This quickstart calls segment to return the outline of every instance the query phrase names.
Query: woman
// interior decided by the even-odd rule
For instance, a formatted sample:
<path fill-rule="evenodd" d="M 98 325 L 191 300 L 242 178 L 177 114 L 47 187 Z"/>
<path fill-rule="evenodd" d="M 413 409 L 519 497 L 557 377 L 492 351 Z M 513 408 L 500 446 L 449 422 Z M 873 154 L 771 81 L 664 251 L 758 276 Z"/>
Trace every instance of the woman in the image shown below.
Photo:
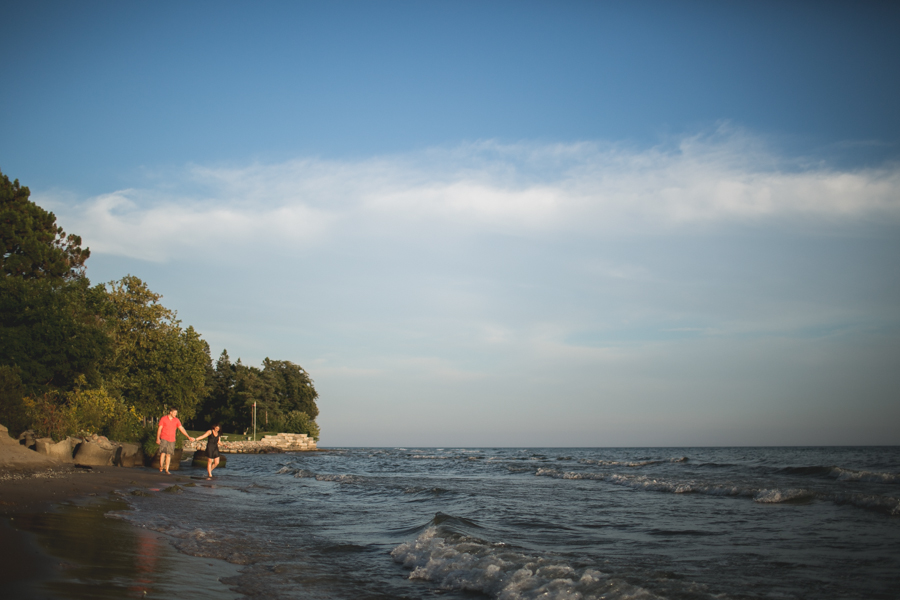
<path fill-rule="evenodd" d="M 218 466 L 220 458 L 219 450 L 218 446 L 220 434 L 220 424 L 215 424 L 212 428 L 202 435 L 196 438 L 196 442 L 209 437 L 206 448 L 206 452 L 208 459 L 207 464 L 208 478 L 212 478 L 212 471 Z"/>

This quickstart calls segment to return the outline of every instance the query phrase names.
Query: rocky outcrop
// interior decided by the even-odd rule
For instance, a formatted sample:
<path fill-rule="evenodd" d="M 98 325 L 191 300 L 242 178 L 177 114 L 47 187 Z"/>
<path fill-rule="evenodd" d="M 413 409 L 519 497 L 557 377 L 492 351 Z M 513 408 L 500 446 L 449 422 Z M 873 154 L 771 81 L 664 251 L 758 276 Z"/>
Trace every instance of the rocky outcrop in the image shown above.
<path fill-rule="evenodd" d="M 35 449 L 36 440 L 36 436 L 34 431 L 30 430 L 26 430 L 19 435 L 17 439 L 20 444 L 29 449 Z"/>
<path fill-rule="evenodd" d="M 279 433 L 275 435 L 267 435 L 257 441 L 220 441 L 219 448 L 221 453 L 271 453 L 288 452 L 311 451 L 316 450 L 316 441 L 305 434 Z M 185 442 L 183 447 L 187 450 L 198 450 L 206 448 L 206 439 L 198 442 Z"/>
<path fill-rule="evenodd" d="M 50 438 L 40 438 L 36 440 L 35 449 L 39 454 L 44 454 L 64 462 L 72 462 L 76 446 L 83 441 L 79 438 L 68 437 L 60 442 L 55 442 Z"/>
<path fill-rule="evenodd" d="M 54 466 L 61 464 L 57 460 L 49 456 L 40 454 L 28 449 L 9 436 L 6 426 L 0 425 L 0 468 L 40 468 Z"/>
<path fill-rule="evenodd" d="M 123 467 L 131 467 L 140 466 L 143 462 L 143 452 L 141 446 L 136 443 L 119 443 L 114 460 L 114 464 Z"/>
<path fill-rule="evenodd" d="M 111 466 L 116 456 L 116 447 L 112 445 L 109 441 L 104 438 L 104 441 L 94 440 L 86 440 L 79 444 L 75 452 L 74 459 L 77 464 L 92 466 Z"/>

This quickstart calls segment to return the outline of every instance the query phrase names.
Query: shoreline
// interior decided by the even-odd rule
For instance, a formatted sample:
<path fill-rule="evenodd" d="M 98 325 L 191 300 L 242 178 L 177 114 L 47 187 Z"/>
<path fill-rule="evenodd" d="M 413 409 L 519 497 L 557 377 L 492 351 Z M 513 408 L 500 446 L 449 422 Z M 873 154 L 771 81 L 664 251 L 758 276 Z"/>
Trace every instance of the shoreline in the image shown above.
<path fill-rule="evenodd" d="M 139 528 L 124 520 L 105 517 L 110 510 L 121 510 L 128 506 L 124 496 L 132 492 L 153 493 L 192 481 L 189 473 L 160 474 L 157 470 L 144 467 L 125 468 L 112 466 L 81 468 L 68 463 L 44 466 L 0 465 L 0 587 L 19 597 L 64 598 L 101 598 L 206 597 L 213 592 L 217 597 L 236 598 L 243 597 L 220 580 L 237 573 L 237 567 L 215 559 L 201 559 L 180 554 L 163 534 Z"/>

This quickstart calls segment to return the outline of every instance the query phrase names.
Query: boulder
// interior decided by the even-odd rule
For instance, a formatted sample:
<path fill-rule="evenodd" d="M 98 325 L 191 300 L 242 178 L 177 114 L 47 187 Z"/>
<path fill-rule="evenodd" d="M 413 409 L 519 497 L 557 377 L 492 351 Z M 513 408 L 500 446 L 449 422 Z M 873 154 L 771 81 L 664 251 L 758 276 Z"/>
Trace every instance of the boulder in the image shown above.
<path fill-rule="evenodd" d="M 70 462 L 73 460 L 74 449 L 78 443 L 77 439 L 70 437 L 57 443 L 50 438 L 41 438 L 36 440 L 35 449 L 38 453 L 48 455 L 52 457 L 63 461 Z"/>
<path fill-rule="evenodd" d="M 18 440 L 19 443 L 29 449 L 34 449 L 36 439 L 34 431 L 26 430 L 19 435 Z"/>
<path fill-rule="evenodd" d="M 183 449 L 177 448 L 171 458 L 169 470 L 171 471 L 180 470 L 180 462 L 182 458 Z M 160 468 L 160 455 L 158 452 L 151 457 L 145 457 L 144 461 L 145 465 L 156 470 Z"/>
<path fill-rule="evenodd" d="M 116 450 L 114 462 L 117 466 L 126 467 L 133 467 L 142 464 L 143 461 L 141 445 L 135 443 L 124 442 L 119 444 Z"/>
<path fill-rule="evenodd" d="M 46 455 L 39 454 L 30 450 L 19 444 L 16 440 L 9 436 L 8 429 L 4 426 L 0 425 L 0 471 L 11 469 L 19 469 L 42 468 L 57 466 L 60 462 Z"/>
<path fill-rule="evenodd" d="M 116 452 L 112 449 L 103 448 L 99 443 L 91 441 L 83 441 L 77 448 L 75 452 L 74 459 L 77 464 L 93 466 L 103 466 L 112 465 Z"/>

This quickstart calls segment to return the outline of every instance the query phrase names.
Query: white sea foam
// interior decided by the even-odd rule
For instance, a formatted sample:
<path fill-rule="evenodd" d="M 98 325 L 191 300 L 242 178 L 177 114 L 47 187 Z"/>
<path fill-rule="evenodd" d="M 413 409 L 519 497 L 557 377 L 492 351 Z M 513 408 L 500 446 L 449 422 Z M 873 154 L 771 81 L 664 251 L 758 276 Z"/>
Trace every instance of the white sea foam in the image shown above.
<path fill-rule="evenodd" d="M 892 473 L 852 470 L 839 467 L 834 467 L 829 475 L 841 481 L 857 481 L 881 483 L 900 483 L 900 474 Z"/>
<path fill-rule="evenodd" d="M 647 590 L 633 585 L 592 568 L 576 569 L 562 560 L 533 556 L 516 551 L 503 544 L 494 544 L 468 537 L 441 535 L 437 527 L 430 527 L 414 540 L 397 546 L 391 553 L 394 560 L 411 570 L 409 578 L 430 581 L 447 590 L 462 590 L 485 594 L 500 600 L 569 600 L 620 599 L 639 600 L 660 598 Z"/>
<path fill-rule="evenodd" d="M 816 495 L 815 493 L 805 489 L 790 489 L 786 490 L 774 489 L 763 489 L 758 491 L 753 500 L 760 503 L 779 503 L 804 501 L 813 499 Z"/>
<path fill-rule="evenodd" d="M 361 481 L 360 477 L 354 475 L 344 474 L 317 474 L 314 478 L 318 481 L 325 481 L 341 483 L 357 483 Z"/>
<path fill-rule="evenodd" d="M 674 463 L 687 462 L 688 457 L 675 457 L 667 459 L 660 459 L 637 461 L 621 461 L 598 459 L 581 459 L 579 462 L 583 464 L 592 464 L 602 466 L 613 466 L 636 467 L 640 467 L 657 464 L 666 463 Z"/>

